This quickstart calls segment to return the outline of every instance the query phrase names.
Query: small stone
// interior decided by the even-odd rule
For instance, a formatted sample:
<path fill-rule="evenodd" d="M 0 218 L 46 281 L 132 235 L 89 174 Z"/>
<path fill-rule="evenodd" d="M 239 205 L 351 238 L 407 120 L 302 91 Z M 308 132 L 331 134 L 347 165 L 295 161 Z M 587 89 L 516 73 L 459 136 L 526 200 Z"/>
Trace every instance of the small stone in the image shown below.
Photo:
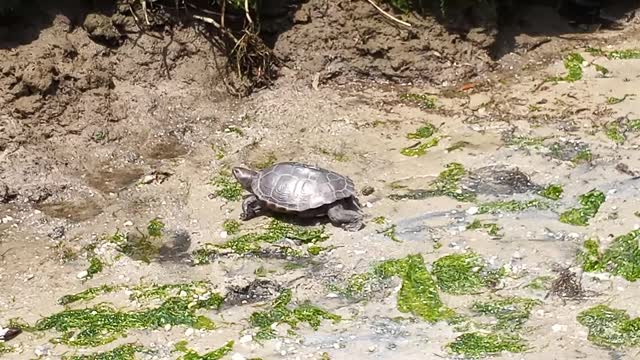
<path fill-rule="evenodd" d="M 216 195 L 214 193 L 210 193 L 206 196 L 211 200 L 212 200 L 216 198 Z"/>
<path fill-rule="evenodd" d="M 126 221 L 122 224 L 125 226 L 133 226 L 133 222 L 129 220 Z"/>
<path fill-rule="evenodd" d="M 338 294 L 334 293 L 330 293 L 325 296 L 328 298 L 338 298 L 339 296 Z"/>
<path fill-rule="evenodd" d="M 471 208 L 467 209 L 466 213 L 470 215 L 474 215 L 478 213 L 479 209 L 480 208 L 473 206 L 475 207 L 469 207 Z"/>
<path fill-rule="evenodd" d="M 523 255 L 519 253 L 521 252 L 515 251 L 512 256 L 512 258 L 517 259 L 522 259 L 523 257 Z"/>
<path fill-rule="evenodd" d="M 231 358 L 231 360 L 246 360 L 246 359 L 243 355 L 238 353 L 234 353 Z"/>
<path fill-rule="evenodd" d="M 33 279 L 36 276 L 33 274 L 27 274 L 25 278 L 26 281 Z"/>
<path fill-rule="evenodd" d="M 188 328 L 185 332 L 185 336 L 188 337 L 192 336 L 194 333 L 194 329 L 192 328 Z"/>
<path fill-rule="evenodd" d="M 65 228 L 62 226 L 56 226 L 58 227 L 54 227 L 50 233 L 48 235 L 51 239 L 56 240 L 58 240 L 64 237 L 65 233 Z"/>
<path fill-rule="evenodd" d="M 361 191 L 362 195 L 366 196 L 370 195 L 375 192 L 375 189 L 371 186 L 364 186 Z"/>
<path fill-rule="evenodd" d="M 46 356 L 48 356 L 49 352 L 49 350 L 47 347 L 43 346 L 37 346 L 34 351 L 34 354 L 39 357 Z"/>
<path fill-rule="evenodd" d="M 171 324 L 166 324 L 164 328 L 165 330 L 166 331 L 170 331 L 172 327 Z"/>
<path fill-rule="evenodd" d="M 220 231 L 220 236 L 222 239 L 226 239 L 228 236 L 228 235 L 227 231 L 222 231 L 221 233 Z"/>
<path fill-rule="evenodd" d="M 369 352 L 375 352 L 377 350 L 377 346 L 373 345 L 375 346 L 370 346 L 368 349 Z"/>
<path fill-rule="evenodd" d="M 85 270 L 80 272 L 75 276 L 79 279 L 83 279 L 87 277 L 88 276 L 88 272 Z"/>

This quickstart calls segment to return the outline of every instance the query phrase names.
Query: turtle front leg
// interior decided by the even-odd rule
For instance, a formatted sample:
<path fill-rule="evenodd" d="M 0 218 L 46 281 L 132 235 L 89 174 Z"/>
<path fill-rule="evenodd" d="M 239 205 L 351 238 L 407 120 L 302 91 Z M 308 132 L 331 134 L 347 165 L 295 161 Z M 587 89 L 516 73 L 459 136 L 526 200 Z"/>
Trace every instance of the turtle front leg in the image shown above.
<path fill-rule="evenodd" d="M 331 221 L 333 223 L 339 226 L 348 231 L 356 231 L 360 230 L 364 226 L 363 221 L 363 217 L 361 213 L 355 210 L 351 210 L 346 207 L 344 202 L 337 202 L 331 206 L 328 210 L 327 215 Z"/>
<path fill-rule="evenodd" d="M 251 195 L 244 199 L 242 206 L 243 213 L 239 216 L 241 220 L 246 221 L 258 216 L 260 211 L 264 208 L 263 207 L 262 203 L 255 195 Z"/>

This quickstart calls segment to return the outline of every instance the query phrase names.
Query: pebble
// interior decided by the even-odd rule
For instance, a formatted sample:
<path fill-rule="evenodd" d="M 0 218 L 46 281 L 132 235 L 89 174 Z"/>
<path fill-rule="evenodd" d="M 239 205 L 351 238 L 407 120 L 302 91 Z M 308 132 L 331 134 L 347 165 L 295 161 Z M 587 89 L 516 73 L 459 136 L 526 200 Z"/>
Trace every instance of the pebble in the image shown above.
<path fill-rule="evenodd" d="M 188 328 L 185 332 L 185 336 L 189 337 L 193 335 L 194 333 L 194 329 L 192 328 Z"/>
<path fill-rule="evenodd" d="M 126 221 L 122 224 L 125 226 L 133 226 L 133 222 L 129 220 Z"/>
<path fill-rule="evenodd" d="M 480 208 L 473 206 L 475 207 L 470 207 L 470 208 L 466 210 L 466 213 L 470 215 L 474 215 L 478 213 L 479 209 Z"/>
<path fill-rule="evenodd" d="M 48 356 L 49 352 L 49 350 L 47 347 L 43 346 L 37 346 L 34 351 L 34 354 L 39 357 L 46 356 Z"/>
<path fill-rule="evenodd" d="M 375 352 L 377 350 L 377 346 L 373 345 L 374 346 L 370 346 L 368 349 L 369 352 Z"/>
<path fill-rule="evenodd" d="M 171 324 L 166 324 L 164 328 L 165 330 L 166 331 L 170 331 L 172 327 Z"/>
<path fill-rule="evenodd" d="M 222 231 L 221 233 L 220 231 L 220 236 L 222 239 L 226 239 L 228 236 L 228 235 L 227 231 Z"/>
<path fill-rule="evenodd" d="M 234 353 L 231 358 L 231 360 L 246 360 L 246 359 L 243 355 L 238 353 Z"/>
<path fill-rule="evenodd" d="M 85 270 L 80 272 L 75 276 L 79 279 L 83 279 L 87 277 L 88 276 L 88 272 Z"/>
<path fill-rule="evenodd" d="M 8 222 L 13 221 L 13 217 L 9 216 L 5 216 L 7 217 L 2 218 L 2 223 L 10 223 Z"/>
<path fill-rule="evenodd" d="M 33 274 L 27 274 L 25 280 L 26 281 L 33 279 L 36 276 Z"/>

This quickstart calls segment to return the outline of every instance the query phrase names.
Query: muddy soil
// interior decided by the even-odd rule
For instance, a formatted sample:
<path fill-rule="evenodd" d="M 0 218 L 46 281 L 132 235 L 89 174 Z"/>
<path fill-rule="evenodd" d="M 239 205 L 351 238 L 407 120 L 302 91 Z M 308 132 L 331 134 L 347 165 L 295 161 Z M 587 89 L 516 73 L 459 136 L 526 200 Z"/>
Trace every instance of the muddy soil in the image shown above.
<path fill-rule="evenodd" d="M 296 359 L 329 357 L 333 359 L 454 358 L 445 347 L 460 334 L 447 324 L 430 324 L 397 309 L 398 281 L 363 302 L 353 302 L 335 293 L 331 287 L 381 261 L 420 253 L 428 265 L 441 256 L 472 249 L 495 264 L 508 265 L 512 273 L 494 294 L 525 296 L 541 300 L 527 324 L 528 352 L 496 354 L 497 359 L 632 359 L 638 357 L 638 348 L 613 351 L 594 345 L 575 318 L 580 311 L 605 302 L 636 317 L 640 306 L 638 285 L 620 278 L 581 274 L 574 260 L 585 238 L 608 240 L 639 227 L 637 200 L 640 169 L 638 133 L 628 132 L 625 143 L 615 143 L 604 128 L 613 121 L 640 118 L 640 60 L 614 60 L 583 53 L 586 46 L 614 49 L 640 48 L 638 24 L 630 21 L 623 30 L 579 33 L 569 28 L 561 39 L 510 27 L 509 51 L 494 64 L 486 38 L 450 33 L 437 20 L 412 18 L 413 31 L 392 25 L 366 3 L 310 1 L 291 12 L 291 27 L 274 38 L 274 50 L 288 61 L 275 85 L 243 99 L 229 97 L 216 70 L 219 60 L 197 27 L 186 26 L 169 32 L 128 33 L 137 27 L 130 15 L 64 15 L 52 12 L 49 23 L 30 40 L 4 42 L 0 61 L 0 326 L 17 317 L 31 324 L 64 308 L 57 299 L 99 285 L 165 284 L 207 279 L 232 300 L 221 310 L 207 313 L 219 327 L 208 332 L 179 326 L 131 331 L 104 347 L 79 349 L 49 342 L 52 333 L 24 333 L 7 343 L 19 349 L 1 356 L 8 359 L 61 359 L 63 355 L 91 353 L 134 341 L 156 351 L 140 358 L 175 359 L 174 345 L 183 339 L 202 354 L 235 340 L 231 358 Z M 373 187 L 373 194 L 359 197 L 365 205 L 367 227 L 353 234 L 327 224 L 329 250 L 294 267 L 286 257 L 225 255 L 215 258 L 210 264 L 194 266 L 191 253 L 206 244 L 229 240 L 222 223 L 239 217 L 242 203 L 216 198 L 211 179 L 229 166 L 291 160 L 320 165 L 352 177 L 358 188 Z M 558 213 L 547 209 L 530 209 L 523 212 L 477 215 L 475 205 L 443 196 L 414 200 L 392 200 L 388 196 L 409 189 L 423 189 L 452 161 L 476 172 L 464 183 L 483 201 L 531 198 L 537 189 L 556 182 L 566 190 L 557 204 L 560 209 L 576 207 L 578 196 L 596 188 L 606 193 L 607 200 L 586 228 L 558 222 Z M 317 332 L 302 324 L 294 335 L 278 327 L 278 338 L 258 343 L 247 321 L 252 312 L 265 308 L 282 288 L 292 288 L 294 303 L 309 301 L 344 318 L 340 323 L 323 321 Z M 150 263 L 106 252 L 104 269 L 87 280 L 86 247 L 119 230 L 134 233 L 158 217 L 166 226 L 162 247 Z M 557 276 L 557 267 L 577 271 L 591 297 L 569 300 L 524 287 L 537 276 Z M 405 157 L 400 150 L 417 143 L 406 136 L 427 122 L 437 126 L 441 141 L 420 157 Z M 585 54 L 584 77 L 576 82 L 544 82 L 548 77 L 565 75 L 562 55 L 575 50 Z M 476 218 L 501 225 L 501 237 L 465 227 Z M 401 98 L 404 93 L 429 93 L 437 99 L 435 110 Z M 463 312 L 476 296 L 442 296 L 447 305 Z M 395 242 L 373 220 L 381 215 L 397 227 Z M 122 297 L 108 294 L 96 300 L 131 307 Z M 242 225 L 243 232 L 258 228 L 269 219 L 260 217 Z M 593 154 L 589 162 L 572 162 L 586 147 Z M 534 7 L 530 11 L 548 15 L 548 9 Z M 591 62 L 610 70 L 604 76 Z M 269 276 L 254 281 L 265 268 Z"/>

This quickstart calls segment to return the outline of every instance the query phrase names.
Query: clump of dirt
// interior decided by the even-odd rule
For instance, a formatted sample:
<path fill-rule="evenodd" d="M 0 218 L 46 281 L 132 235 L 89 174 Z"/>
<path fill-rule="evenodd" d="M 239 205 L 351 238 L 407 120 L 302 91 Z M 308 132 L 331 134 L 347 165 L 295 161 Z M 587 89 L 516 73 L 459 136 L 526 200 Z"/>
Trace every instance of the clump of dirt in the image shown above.
<path fill-rule="evenodd" d="M 294 14 L 290 30 L 280 34 L 275 43 L 276 54 L 289 61 L 292 67 L 309 80 L 315 75 L 318 83 L 331 80 L 340 83 L 356 79 L 439 84 L 446 83 L 456 83 L 462 79 L 466 79 L 488 69 L 491 61 L 488 52 L 483 46 L 487 46 L 485 38 L 474 42 L 473 37 L 465 39 L 460 35 L 450 32 L 434 16 L 398 16 L 409 21 L 412 27 L 405 27 L 389 21 L 371 5 L 365 2 L 330 2 L 322 0 L 311 0 L 302 5 Z M 392 8 L 382 6 L 390 12 L 394 12 Z"/>

